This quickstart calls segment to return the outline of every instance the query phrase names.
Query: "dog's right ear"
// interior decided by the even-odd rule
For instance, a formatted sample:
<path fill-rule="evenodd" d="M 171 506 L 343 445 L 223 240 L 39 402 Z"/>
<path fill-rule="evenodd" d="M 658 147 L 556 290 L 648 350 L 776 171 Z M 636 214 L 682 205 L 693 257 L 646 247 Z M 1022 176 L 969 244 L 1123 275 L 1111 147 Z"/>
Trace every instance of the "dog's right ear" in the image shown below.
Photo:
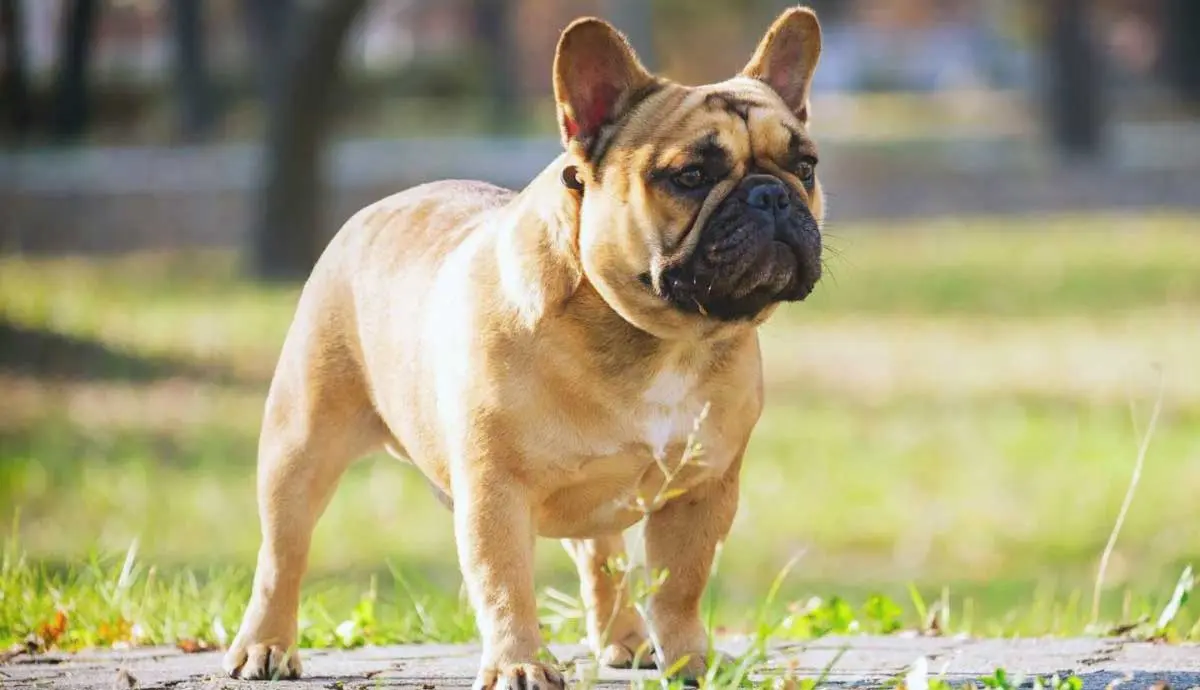
<path fill-rule="evenodd" d="M 553 82 L 559 124 L 564 145 L 569 148 L 573 141 L 579 141 L 585 156 L 605 125 L 615 121 L 647 88 L 656 83 L 655 79 L 642 65 L 625 37 L 612 26 L 601 19 L 590 17 L 576 20 L 566 27 L 559 40 L 554 61 Z"/>

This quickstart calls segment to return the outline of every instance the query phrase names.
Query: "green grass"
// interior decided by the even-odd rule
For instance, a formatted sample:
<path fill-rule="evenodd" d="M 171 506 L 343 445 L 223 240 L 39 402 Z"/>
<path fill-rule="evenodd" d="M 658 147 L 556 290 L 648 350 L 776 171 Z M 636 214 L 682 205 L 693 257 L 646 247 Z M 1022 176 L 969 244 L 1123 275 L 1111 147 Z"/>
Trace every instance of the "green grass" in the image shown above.
<path fill-rule="evenodd" d="M 1124 494 L 1150 407 L 1161 393 L 1163 409 L 1136 497 L 1110 564 L 1102 619 L 1112 623 L 1159 615 L 1184 565 L 1200 560 L 1200 356 L 1200 218 L 1151 214 L 983 220 L 898 227 L 832 227 L 830 275 L 807 304 L 783 309 L 763 333 L 769 403 L 746 460 L 740 511 L 713 590 L 715 626 L 733 632 L 759 629 L 755 612 L 776 573 L 797 553 L 804 554 L 765 613 L 774 636 L 917 628 L 928 621 L 908 589 L 913 584 L 928 608 L 945 595 L 948 631 L 988 635 L 1082 634 L 1087 628 L 1096 565 Z M 253 492 L 254 447 L 263 394 L 297 294 L 296 287 L 256 287 L 238 278 L 232 256 L 204 253 L 103 260 L 0 258 L 0 322 L 73 339 L 104 352 L 41 353 L 39 368 L 10 362 L 0 369 L 0 518 L 9 523 L 0 582 L 0 647 L 17 642 L 68 612 L 58 645 L 69 648 L 123 642 L 217 641 L 238 624 L 258 542 Z M 468 639 L 475 633 L 459 591 L 449 515 L 409 467 L 375 456 L 351 469 L 317 531 L 304 606 L 305 645 Z M 580 634 L 574 577 L 556 543 L 539 548 L 539 584 L 546 587 L 545 623 L 553 637 L 574 642 Z M 1170 637 L 1200 637 L 1195 607 L 1186 605 L 1172 622 Z M 125 569 L 126 555 L 136 539 L 137 555 Z"/>
<path fill-rule="evenodd" d="M 945 219 L 902 227 L 840 227 L 835 221 L 827 231 L 832 279 L 815 293 L 808 308 L 825 313 L 910 314 L 1011 317 L 1116 315 L 1131 309 L 1165 309 L 1194 307 L 1200 297 L 1200 273 L 1196 272 L 1197 217 L 1184 215 L 1113 215 L 1103 216 L 1058 216 L 960 221 Z"/>

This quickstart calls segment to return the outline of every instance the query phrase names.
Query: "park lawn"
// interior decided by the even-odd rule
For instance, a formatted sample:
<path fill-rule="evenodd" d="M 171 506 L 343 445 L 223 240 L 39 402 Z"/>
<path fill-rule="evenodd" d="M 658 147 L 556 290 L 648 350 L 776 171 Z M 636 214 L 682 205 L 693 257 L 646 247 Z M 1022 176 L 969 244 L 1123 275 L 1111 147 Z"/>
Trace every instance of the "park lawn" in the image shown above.
<path fill-rule="evenodd" d="M 1200 255 L 1200 217 L 1141 214 L 1012 218 L 888 226 L 830 226 L 827 278 L 807 304 L 784 307 L 763 333 L 769 403 L 745 463 L 742 504 L 713 588 L 714 625 L 730 631 L 747 630 L 774 577 L 794 556 L 800 558 L 766 612 L 787 636 L 925 626 L 934 602 L 944 600 L 938 624 L 947 631 L 981 634 L 1078 634 L 1088 628 L 1096 565 L 1123 499 L 1153 405 L 1162 405 L 1136 495 L 1108 569 L 1102 619 L 1113 624 L 1159 614 L 1184 566 L 1200 560 Z M 7 526 L 0 576 L 0 647 L 54 628 L 56 609 L 66 611 L 61 646 L 189 640 L 217 642 L 237 628 L 258 541 L 253 494 L 254 445 L 267 382 L 297 295 L 297 286 L 255 286 L 238 277 L 235 258 L 221 252 L 100 259 L 0 257 L 0 326 L 38 353 L 0 352 L 0 517 Z M 373 457 L 351 469 L 317 531 L 304 610 L 304 644 L 471 639 L 471 616 L 460 599 L 449 515 L 410 468 L 386 457 Z M 543 542 L 538 553 L 547 627 L 559 640 L 579 637 L 578 604 L 568 561 L 556 544 Z M 1185 605 L 1171 627 L 1173 637 L 1200 637 L 1195 605 Z"/>

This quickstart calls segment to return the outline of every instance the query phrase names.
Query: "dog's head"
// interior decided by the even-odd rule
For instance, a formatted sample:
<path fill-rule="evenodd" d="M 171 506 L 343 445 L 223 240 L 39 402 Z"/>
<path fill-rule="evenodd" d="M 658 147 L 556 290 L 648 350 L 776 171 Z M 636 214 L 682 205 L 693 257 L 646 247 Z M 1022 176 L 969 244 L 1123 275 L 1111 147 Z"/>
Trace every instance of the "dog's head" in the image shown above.
<path fill-rule="evenodd" d="M 815 14 L 805 7 L 787 10 L 773 23 L 740 75 L 723 82 L 691 88 L 648 74 L 620 32 L 595 18 L 577 20 L 565 29 L 559 41 L 554 68 L 554 85 L 560 127 L 571 167 L 564 171 L 564 182 L 582 193 L 578 244 L 585 277 L 617 312 L 641 329 L 666 337 L 706 324 L 761 323 L 779 302 L 804 300 L 820 278 L 823 195 L 817 176 L 817 151 L 809 135 L 809 89 L 821 49 L 821 30 Z"/>

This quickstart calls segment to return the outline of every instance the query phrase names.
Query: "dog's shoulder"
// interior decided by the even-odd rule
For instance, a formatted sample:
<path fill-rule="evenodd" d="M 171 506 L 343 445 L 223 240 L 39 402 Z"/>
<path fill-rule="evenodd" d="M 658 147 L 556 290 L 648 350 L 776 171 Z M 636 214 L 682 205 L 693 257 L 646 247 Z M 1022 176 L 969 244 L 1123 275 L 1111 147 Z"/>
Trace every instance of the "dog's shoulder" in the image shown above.
<path fill-rule="evenodd" d="M 427 233 L 442 238 L 452 226 L 466 225 L 474 216 L 503 206 L 515 195 L 514 191 L 485 182 L 472 180 L 439 180 L 418 185 L 390 195 L 367 206 L 357 213 L 352 220 L 364 226 L 385 232 L 403 234 L 407 240 L 416 240 L 418 235 Z"/>
<path fill-rule="evenodd" d="M 356 261 L 383 261 L 402 265 L 414 261 L 428 262 L 450 253 L 482 224 L 478 221 L 510 201 L 516 192 L 486 182 L 467 180 L 441 180 L 417 185 L 382 198 L 362 208 L 349 218 L 338 232 L 332 244 L 339 252 L 357 257 Z"/>

